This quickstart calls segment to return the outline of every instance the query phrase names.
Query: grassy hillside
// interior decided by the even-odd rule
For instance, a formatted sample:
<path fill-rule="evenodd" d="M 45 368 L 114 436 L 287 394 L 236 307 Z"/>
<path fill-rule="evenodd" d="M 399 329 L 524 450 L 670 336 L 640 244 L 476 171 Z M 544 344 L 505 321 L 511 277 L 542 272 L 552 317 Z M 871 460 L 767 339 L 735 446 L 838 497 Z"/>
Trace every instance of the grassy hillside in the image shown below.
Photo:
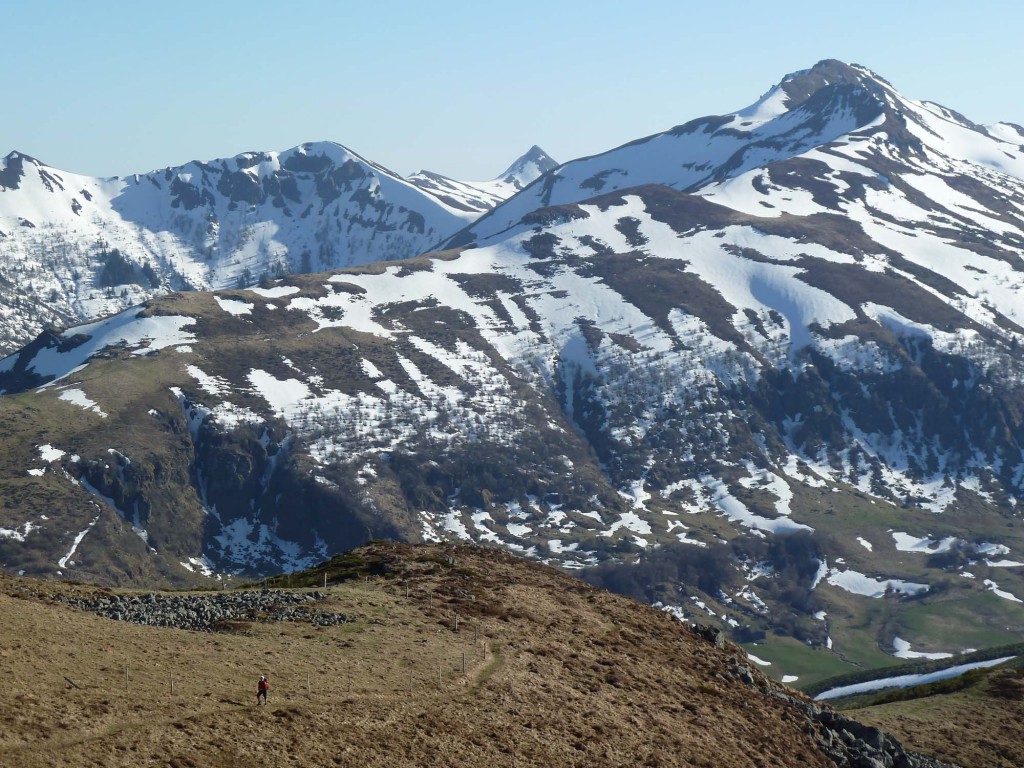
<path fill-rule="evenodd" d="M 863 722 L 875 725 L 928 752 L 947 759 L 954 759 L 965 768 L 1014 768 L 1024 763 L 1024 662 L 1016 660 L 994 669 L 978 670 L 961 677 L 911 689 L 849 700 L 844 706 L 846 713 Z"/>
<path fill-rule="evenodd" d="M 317 610 L 347 613 L 347 624 L 321 628 L 305 622 L 234 622 L 229 632 L 205 633 L 116 622 L 60 604 L 57 597 L 111 594 L 91 587 L 13 579 L 0 582 L 6 641 L 0 653 L 7 705 L 0 709 L 0 764 L 23 766 L 175 766 L 323 765 L 428 766 L 618 765 L 735 767 L 831 764 L 816 743 L 818 733 L 806 714 L 755 669 L 743 684 L 744 653 L 734 645 L 721 650 L 661 612 L 501 552 L 469 548 L 374 544 L 339 558 L 306 578 L 326 593 Z M 260 672 L 271 676 L 270 705 L 255 707 L 255 681 Z"/>

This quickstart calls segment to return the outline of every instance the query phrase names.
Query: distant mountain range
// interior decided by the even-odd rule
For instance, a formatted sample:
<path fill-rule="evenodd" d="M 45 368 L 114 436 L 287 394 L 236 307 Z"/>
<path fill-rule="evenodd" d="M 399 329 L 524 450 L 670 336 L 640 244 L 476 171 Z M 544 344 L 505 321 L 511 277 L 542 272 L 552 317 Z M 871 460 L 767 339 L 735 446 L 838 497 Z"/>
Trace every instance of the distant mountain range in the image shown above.
<path fill-rule="evenodd" d="M 390 176 L 386 183 L 432 200 L 452 218 L 429 219 L 444 248 L 414 259 L 269 280 L 256 288 L 172 294 L 88 325 L 43 334 L 1 363 L 0 561 L 11 569 L 120 582 L 187 581 L 200 572 L 297 568 L 369 538 L 472 539 L 587 572 L 592 579 L 692 618 L 721 622 L 768 660 L 813 652 L 814 664 L 878 666 L 893 653 L 942 653 L 1012 641 L 1024 630 L 1024 536 L 1019 513 L 1024 477 L 1024 131 L 1013 125 L 979 126 L 945 107 L 909 99 L 864 67 L 828 61 L 786 77 L 747 110 L 698 120 L 607 152 L 549 169 L 484 214 L 470 210 L 469 186 L 447 183 L 447 203 Z M 401 212 L 392 236 L 407 236 L 411 203 Z M 307 168 L 312 151 L 279 161 Z M 171 199 L 194 200 L 212 181 Z"/>
<path fill-rule="evenodd" d="M 64 325 L 121 309 L 170 289 L 215 289 L 254 285 L 262 279 L 414 256 L 437 244 L 556 164 L 535 146 L 492 182 L 460 182 L 423 171 L 407 180 L 337 144 L 324 142 L 301 145 L 285 152 L 247 152 L 228 159 L 199 162 L 125 178 L 97 179 L 55 169 L 15 151 L 0 161 L 0 349 L 8 352 L 50 325 Z"/>
<path fill-rule="evenodd" d="M 436 173 L 424 170 L 410 176 L 408 180 L 417 186 L 438 198 L 451 207 L 480 214 L 487 211 L 511 197 L 547 172 L 559 165 L 539 147 L 535 145 L 495 179 L 489 181 L 475 182 L 457 181 Z"/>

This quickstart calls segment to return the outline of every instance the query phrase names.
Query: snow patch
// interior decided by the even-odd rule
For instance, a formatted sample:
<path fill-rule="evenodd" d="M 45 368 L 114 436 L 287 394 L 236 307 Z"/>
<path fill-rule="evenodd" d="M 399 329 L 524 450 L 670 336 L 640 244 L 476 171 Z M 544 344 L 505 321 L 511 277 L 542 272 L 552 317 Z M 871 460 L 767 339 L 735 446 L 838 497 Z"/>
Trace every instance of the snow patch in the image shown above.
<path fill-rule="evenodd" d="M 999 665 L 1017 657 L 1010 656 L 994 659 L 959 665 L 929 673 L 901 675 L 844 686 L 837 687 L 821 693 L 815 696 L 815 700 L 826 700 L 881 690 L 888 688 L 903 688 L 926 684 L 940 680 L 956 677 L 975 669 L 986 668 Z"/>
<path fill-rule="evenodd" d="M 66 452 L 55 448 L 50 444 L 45 444 L 37 447 L 42 462 L 43 461 L 49 463 L 56 461 L 66 455 Z"/>
<path fill-rule="evenodd" d="M 83 390 L 75 388 L 65 389 L 58 394 L 58 399 L 68 402 L 85 410 L 93 412 L 106 419 L 109 415 L 101 409 L 96 402 L 90 399 Z"/>
<path fill-rule="evenodd" d="M 830 584 L 851 593 L 872 598 L 882 598 L 888 590 L 910 595 L 915 595 L 928 591 L 928 585 L 895 579 L 880 580 L 852 570 L 841 571 L 834 568 L 829 570 L 826 581 Z"/>
<path fill-rule="evenodd" d="M 897 636 L 893 638 L 894 657 L 905 659 L 939 659 L 950 658 L 954 655 L 951 653 L 940 652 L 932 653 L 911 651 L 911 643 Z"/>
<path fill-rule="evenodd" d="M 998 584 L 992 580 L 987 579 L 982 582 L 989 590 L 998 596 L 1009 601 L 1019 603 L 1024 603 L 1024 601 L 1009 592 L 999 589 Z"/>
<path fill-rule="evenodd" d="M 214 294 L 215 301 L 222 310 L 234 316 L 238 316 L 251 315 L 254 304 L 246 302 L 240 299 L 224 298 Z"/>

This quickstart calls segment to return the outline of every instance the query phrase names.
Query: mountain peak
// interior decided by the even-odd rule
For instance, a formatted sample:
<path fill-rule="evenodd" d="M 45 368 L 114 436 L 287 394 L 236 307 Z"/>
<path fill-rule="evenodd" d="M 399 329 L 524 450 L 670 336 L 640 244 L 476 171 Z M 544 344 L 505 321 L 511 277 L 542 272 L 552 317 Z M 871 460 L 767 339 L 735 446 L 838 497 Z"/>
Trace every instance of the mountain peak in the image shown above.
<path fill-rule="evenodd" d="M 366 161 L 356 153 L 339 143 L 330 141 L 304 142 L 281 153 L 280 152 L 281 163 L 287 167 L 288 161 L 294 158 L 305 159 L 320 158 L 324 163 L 328 162 L 334 165 L 341 165 L 351 159 Z"/>
<path fill-rule="evenodd" d="M 870 91 L 874 91 L 881 87 L 892 87 L 886 80 L 865 67 L 855 64 L 850 64 L 834 59 L 826 59 L 820 61 L 809 69 L 795 72 L 784 77 L 778 86 L 786 95 L 786 107 L 791 110 L 801 105 L 817 92 L 827 87 L 848 86 L 863 87 Z"/>
<path fill-rule="evenodd" d="M 530 149 L 516 160 L 503 172 L 499 175 L 498 179 L 514 185 L 518 188 L 524 187 L 548 171 L 560 165 L 537 145 L 533 145 Z"/>
<path fill-rule="evenodd" d="M 27 161 L 34 164 L 43 165 L 37 159 L 29 155 L 19 151 L 13 150 L 6 155 L 3 159 L 6 165 L 12 161 Z"/>
<path fill-rule="evenodd" d="M 10 152 L 0 163 L 0 190 L 13 189 L 18 189 L 24 173 L 24 166 L 26 161 L 30 164 L 38 167 L 42 165 L 39 161 L 30 156 L 15 150 Z"/>

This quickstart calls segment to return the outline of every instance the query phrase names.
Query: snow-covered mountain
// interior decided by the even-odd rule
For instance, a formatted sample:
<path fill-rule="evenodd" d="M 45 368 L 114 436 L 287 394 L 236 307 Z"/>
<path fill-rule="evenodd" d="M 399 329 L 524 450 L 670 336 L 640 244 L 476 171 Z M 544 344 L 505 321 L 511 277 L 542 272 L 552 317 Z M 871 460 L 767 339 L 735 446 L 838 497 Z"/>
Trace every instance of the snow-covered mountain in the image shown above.
<path fill-rule="evenodd" d="M 550 171 L 456 237 L 457 247 L 413 260 L 269 282 L 259 289 L 173 295 L 87 326 L 47 334 L 0 365 L 0 397 L 2 477 L 18 489 L 0 515 L 0 562 L 40 574 L 67 568 L 111 580 L 136 572 L 109 557 L 111 542 L 168 579 L 185 568 L 292 568 L 372 536 L 474 539 L 578 568 L 670 551 L 676 579 L 660 564 L 644 588 L 680 613 L 708 615 L 733 627 L 774 625 L 816 645 L 864 641 L 854 628 L 868 626 L 894 648 L 902 594 L 925 612 L 956 596 L 962 622 L 1004 627 L 1024 591 L 1019 501 L 1024 495 L 1024 136 L 1011 125 L 983 129 L 944 107 L 909 100 L 864 68 L 829 61 L 787 78 L 752 107 L 727 117 L 707 119 Z M 891 596 L 885 625 L 874 627 L 870 603 Z M 43 493 L 62 511 L 42 513 L 33 500 Z"/>
<path fill-rule="evenodd" d="M 918 222 L 922 220 L 941 237 L 946 229 L 964 227 L 987 239 L 991 230 L 1017 248 L 1022 242 L 993 221 L 1009 215 L 1011 224 L 1019 220 L 1022 211 L 1009 201 L 1020 198 L 1024 173 L 1024 128 L 1006 123 L 983 127 L 940 105 L 905 98 L 882 78 L 863 67 L 826 59 L 811 69 L 788 75 L 750 107 L 728 115 L 704 117 L 598 155 L 565 163 L 455 237 L 454 245 L 489 237 L 514 225 L 533 210 L 580 201 L 616 190 L 653 184 L 707 196 L 737 210 L 762 216 L 807 215 L 816 212 L 840 213 L 863 223 L 877 213 L 884 218 Z"/>
<path fill-rule="evenodd" d="M 459 204 L 451 205 L 419 186 L 335 143 L 305 144 L 283 152 L 249 152 L 227 159 L 199 162 L 125 178 L 99 179 L 57 170 L 15 151 L 0 162 L 0 351 L 25 342 L 47 325 L 61 325 L 116 311 L 167 289 L 232 287 L 294 272 L 309 272 L 417 255 L 472 221 L 480 212 Z"/>
<path fill-rule="evenodd" d="M 458 181 L 436 173 L 424 170 L 410 176 L 409 181 L 440 199 L 453 208 L 482 213 L 507 200 L 548 171 L 559 165 L 539 147 L 534 145 L 496 178 L 488 181 Z"/>

